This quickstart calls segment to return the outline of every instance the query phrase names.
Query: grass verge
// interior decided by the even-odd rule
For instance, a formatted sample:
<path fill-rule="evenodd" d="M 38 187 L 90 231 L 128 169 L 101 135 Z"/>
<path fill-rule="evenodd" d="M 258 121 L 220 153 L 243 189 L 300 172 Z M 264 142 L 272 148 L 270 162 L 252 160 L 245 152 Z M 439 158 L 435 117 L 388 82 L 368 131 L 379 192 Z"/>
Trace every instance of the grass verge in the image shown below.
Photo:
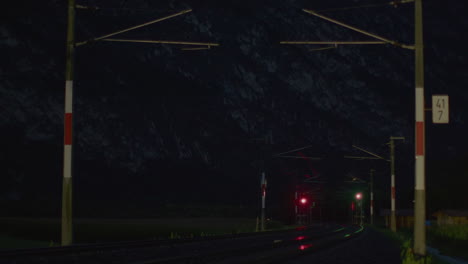
<path fill-rule="evenodd" d="M 449 225 L 445 226 L 438 226 L 432 227 L 428 229 L 428 238 L 430 245 L 439 250 L 441 254 L 450 256 L 457 257 L 468 260 L 468 225 Z"/>
<path fill-rule="evenodd" d="M 21 239 L 3 235 L 0 235 L 0 250 L 4 250 L 22 248 L 35 248 L 48 247 L 54 245 L 52 241 L 46 242 L 48 241 Z"/>
<path fill-rule="evenodd" d="M 78 219 L 74 220 L 74 233 L 73 235 L 75 243 L 89 243 L 134 240 L 153 239 L 167 239 L 188 238 L 229 234 L 234 234 L 254 232 L 256 228 L 256 219 L 244 218 L 164 218 L 162 219 Z M 60 240 L 60 220 L 40 218 L 33 219 L 21 218 L 0 218 L 0 225 L 2 228 L 0 235 L 0 249 L 34 247 L 41 246 L 58 245 Z M 269 230 L 279 230 L 287 228 L 282 223 L 274 221 L 268 221 L 266 227 Z"/>
<path fill-rule="evenodd" d="M 412 247 L 413 243 L 413 235 L 411 230 L 406 229 L 402 229 L 397 232 L 393 232 L 387 228 L 383 228 L 371 227 L 384 235 L 389 238 L 400 247 L 401 251 L 400 256 L 401 256 L 402 264 L 446 264 L 448 263 L 430 254 L 424 257 L 416 256 L 413 251 Z"/>

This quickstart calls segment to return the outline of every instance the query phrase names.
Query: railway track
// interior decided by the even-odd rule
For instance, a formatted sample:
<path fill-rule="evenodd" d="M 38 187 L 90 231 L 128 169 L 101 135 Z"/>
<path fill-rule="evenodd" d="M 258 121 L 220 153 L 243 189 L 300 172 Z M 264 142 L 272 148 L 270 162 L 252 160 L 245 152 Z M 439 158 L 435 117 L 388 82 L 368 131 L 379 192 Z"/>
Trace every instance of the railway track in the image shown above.
<path fill-rule="evenodd" d="M 136 263 L 143 264 L 184 263 L 280 263 L 285 260 L 337 244 L 357 236 L 363 231 L 363 227 L 351 226 L 328 225 L 311 227 L 300 230 L 283 231 L 207 237 L 187 239 L 153 240 L 77 245 L 61 247 L 0 251 L 0 263 Z"/>

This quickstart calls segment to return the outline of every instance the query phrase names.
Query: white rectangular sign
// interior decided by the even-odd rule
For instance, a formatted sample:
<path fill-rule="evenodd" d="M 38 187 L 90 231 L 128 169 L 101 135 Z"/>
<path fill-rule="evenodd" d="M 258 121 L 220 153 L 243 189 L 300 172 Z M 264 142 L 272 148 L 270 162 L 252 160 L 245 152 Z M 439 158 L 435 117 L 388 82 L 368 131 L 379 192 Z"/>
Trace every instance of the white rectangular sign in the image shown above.
<path fill-rule="evenodd" d="M 432 109 L 433 123 L 438 124 L 448 124 L 449 122 L 449 96 L 447 95 L 433 95 L 432 98 Z"/>

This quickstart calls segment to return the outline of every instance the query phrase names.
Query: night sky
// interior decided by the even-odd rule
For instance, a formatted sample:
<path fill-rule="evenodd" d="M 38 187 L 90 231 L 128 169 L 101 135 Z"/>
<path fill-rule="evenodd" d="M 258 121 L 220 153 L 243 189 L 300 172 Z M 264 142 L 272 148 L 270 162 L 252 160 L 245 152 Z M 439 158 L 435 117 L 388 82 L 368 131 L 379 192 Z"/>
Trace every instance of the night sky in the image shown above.
<path fill-rule="evenodd" d="M 259 1 L 135 1 L 77 0 L 78 5 L 97 6 L 98 10 L 76 10 L 76 42 L 87 40 L 188 9 L 192 12 L 116 36 L 123 39 L 184 41 L 219 43 L 218 47 L 200 50 L 181 50 L 188 45 L 180 45 L 97 41 L 76 48 L 74 69 L 73 142 L 73 207 L 77 217 L 256 216 L 260 205 L 260 174 L 265 170 L 268 181 L 267 200 L 267 215 L 286 220 L 291 218 L 295 190 L 308 192 L 330 219 L 344 212 L 356 191 L 368 192 L 368 184 L 345 183 L 354 177 L 369 181 L 369 169 L 375 169 L 376 208 L 380 210 L 390 206 L 390 164 L 382 160 L 350 160 L 343 156 L 369 156 L 351 146 L 355 145 L 389 159 L 389 136 L 405 137 L 405 141 L 396 141 L 397 208 L 412 208 L 414 184 L 414 52 L 390 45 L 345 45 L 318 50 L 328 45 L 281 45 L 279 41 L 368 41 L 373 39 L 305 13 L 302 9 L 312 9 L 328 16 L 381 36 L 409 45 L 414 43 L 414 10 L 412 2 L 394 7 L 381 0 L 325 1 L 285 0 Z M 65 64 L 67 17 L 66 1 L 40 1 L 22 0 L 8 3 L 0 12 L 0 166 L 1 170 L 0 199 L 2 216 L 59 217 L 63 172 Z M 427 183 L 428 214 L 440 209 L 468 209 L 468 198 L 464 192 L 468 182 L 468 109 L 468 55 L 465 44 L 468 40 L 468 6 L 461 1 L 424 0 L 425 108 L 431 108 L 431 94 L 450 95 L 450 124 L 432 124 L 432 112 L 426 111 Z M 287 154 L 288 158 L 276 154 L 301 149 Z"/>

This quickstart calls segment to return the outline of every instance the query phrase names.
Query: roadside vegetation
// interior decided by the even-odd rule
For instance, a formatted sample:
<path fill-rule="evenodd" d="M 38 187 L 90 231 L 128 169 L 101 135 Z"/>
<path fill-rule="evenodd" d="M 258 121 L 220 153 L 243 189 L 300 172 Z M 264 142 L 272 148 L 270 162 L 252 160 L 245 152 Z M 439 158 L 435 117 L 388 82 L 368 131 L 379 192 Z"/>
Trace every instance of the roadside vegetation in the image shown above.
<path fill-rule="evenodd" d="M 391 239 L 400 246 L 401 251 L 400 255 L 402 260 L 402 264 L 445 264 L 447 263 L 441 260 L 436 257 L 429 254 L 424 258 L 419 257 L 414 255 L 412 247 L 413 243 L 413 237 L 412 230 L 408 229 L 401 229 L 397 232 L 393 232 L 386 228 L 372 227 L 384 234 Z"/>
<path fill-rule="evenodd" d="M 461 258 L 468 261 L 468 224 L 463 225 L 454 225 L 438 226 L 432 227 L 428 229 L 428 236 L 429 244 L 433 247 L 439 249 L 441 254 Z"/>
<path fill-rule="evenodd" d="M 247 218 L 241 218 L 201 217 L 199 218 L 172 218 L 150 219 L 76 219 L 74 222 L 74 243 L 93 243 L 117 241 L 153 239 L 173 239 L 201 237 L 256 232 L 257 219 Z M 0 226 L 2 226 L 2 230 L 0 234 L 0 249 L 56 246 L 60 244 L 60 219 L 40 218 L 33 219 L 23 218 L 0 218 Z M 277 221 L 266 221 L 266 230 L 280 230 L 288 227 Z"/>

